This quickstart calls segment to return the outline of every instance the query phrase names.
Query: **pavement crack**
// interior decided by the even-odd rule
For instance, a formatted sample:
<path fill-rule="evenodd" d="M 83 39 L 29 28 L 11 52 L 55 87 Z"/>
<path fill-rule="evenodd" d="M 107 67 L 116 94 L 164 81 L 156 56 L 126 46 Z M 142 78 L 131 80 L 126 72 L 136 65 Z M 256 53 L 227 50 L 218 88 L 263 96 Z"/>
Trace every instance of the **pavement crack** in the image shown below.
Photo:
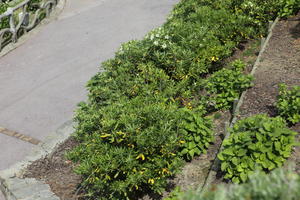
<path fill-rule="evenodd" d="M 41 142 L 41 141 L 35 138 L 19 133 L 15 131 L 10 130 L 2 127 L 0 127 L 0 133 L 3 134 L 7 135 L 8 136 L 13 137 L 20 140 L 36 145 L 40 144 Z"/>

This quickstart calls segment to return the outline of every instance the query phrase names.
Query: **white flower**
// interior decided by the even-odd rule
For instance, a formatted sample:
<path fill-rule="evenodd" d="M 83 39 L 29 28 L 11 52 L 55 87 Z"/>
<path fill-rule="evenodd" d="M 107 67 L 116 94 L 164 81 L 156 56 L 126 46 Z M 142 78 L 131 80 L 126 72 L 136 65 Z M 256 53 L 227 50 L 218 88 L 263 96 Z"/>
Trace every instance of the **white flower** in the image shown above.
<path fill-rule="evenodd" d="M 156 37 L 159 37 L 161 35 L 157 34 L 156 33 Z"/>
<path fill-rule="evenodd" d="M 154 39 L 154 35 L 152 34 L 151 33 L 150 40 L 152 41 Z"/>
<path fill-rule="evenodd" d="M 168 41 L 169 37 L 168 34 L 167 36 L 166 34 L 165 39 L 167 39 Z"/>
<path fill-rule="evenodd" d="M 165 45 L 164 43 L 162 46 L 163 49 L 166 49 L 167 47 L 166 43 Z"/>
<path fill-rule="evenodd" d="M 158 46 L 158 41 L 154 41 L 154 45 L 157 46 Z"/>

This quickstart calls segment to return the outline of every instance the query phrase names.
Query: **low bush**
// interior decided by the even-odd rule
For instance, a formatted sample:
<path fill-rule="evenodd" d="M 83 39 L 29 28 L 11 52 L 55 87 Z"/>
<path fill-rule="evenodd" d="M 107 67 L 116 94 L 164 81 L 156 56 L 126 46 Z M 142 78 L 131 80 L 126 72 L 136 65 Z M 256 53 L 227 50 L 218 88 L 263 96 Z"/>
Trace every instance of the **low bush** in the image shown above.
<path fill-rule="evenodd" d="M 182 143 L 182 149 L 180 154 L 186 158 L 188 160 L 192 160 L 195 155 L 199 155 L 202 153 L 206 153 L 206 149 L 209 147 L 210 143 L 214 141 L 213 133 L 212 128 L 212 123 L 210 119 L 208 118 L 199 117 L 199 113 L 192 112 L 188 109 L 184 109 L 183 108 L 184 112 L 181 118 L 182 119 L 182 123 L 181 127 L 182 129 L 181 133 L 184 140 L 181 140 L 180 143 Z"/>
<path fill-rule="evenodd" d="M 300 122 L 300 86 L 295 86 L 289 90 L 286 85 L 282 84 L 280 85 L 279 86 L 279 94 L 277 98 L 277 101 L 276 106 L 280 115 L 281 116 L 289 122 L 293 124 Z"/>
<path fill-rule="evenodd" d="M 125 100 L 121 100 L 117 103 L 105 107 L 97 108 L 82 104 L 81 109 L 77 114 L 77 120 L 80 124 L 77 130 L 77 135 L 83 142 L 68 155 L 70 159 L 77 161 L 84 160 L 75 171 L 85 176 L 84 185 L 88 186 L 88 191 L 93 196 L 97 195 L 101 199 L 121 199 L 130 198 L 130 195 L 134 192 L 142 191 L 148 188 L 156 192 L 160 193 L 166 185 L 166 178 L 176 174 L 183 161 L 181 157 L 184 150 L 188 148 L 188 156 L 193 157 L 194 155 L 202 153 L 212 139 L 211 122 L 207 120 L 202 119 L 201 114 L 185 108 L 178 110 L 178 105 L 165 103 L 163 99 L 145 98 L 136 98 L 129 101 Z M 190 137 L 193 137 L 194 144 L 190 142 Z M 189 143 L 188 147 L 184 146 Z"/>
<path fill-rule="evenodd" d="M 237 185 L 231 185 L 227 186 L 223 185 L 213 186 L 206 191 L 200 193 L 200 192 L 191 191 L 183 194 L 179 194 L 175 197 L 169 199 L 176 200 L 244 200 L 248 199 L 263 200 L 293 200 L 300 199 L 300 178 L 298 174 L 296 174 L 290 170 L 280 168 L 273 171 L 269 174 L 259 171 L 255 172 L 250 178 L 248 182 L 243 184 Z"/>
<path fill-rule="evenodd" d="M 262 170 L 269 171 L 281 166 L 291 153 L 293 145 L 295 145 L 295 136 L 297 133 L 288 129 L 284 120 L 280 117 L 270 118 L 263 114 L 239 120 L 230 131 L 230 137 L 224 140 L 223 145 L 224 149 L 218 154 L 218 157 L 221 161 L 221 169 L 225 174 L 224 179 L 230 179 L 235 183 L 245 182 L 252 173 L 256 170 Z"/>

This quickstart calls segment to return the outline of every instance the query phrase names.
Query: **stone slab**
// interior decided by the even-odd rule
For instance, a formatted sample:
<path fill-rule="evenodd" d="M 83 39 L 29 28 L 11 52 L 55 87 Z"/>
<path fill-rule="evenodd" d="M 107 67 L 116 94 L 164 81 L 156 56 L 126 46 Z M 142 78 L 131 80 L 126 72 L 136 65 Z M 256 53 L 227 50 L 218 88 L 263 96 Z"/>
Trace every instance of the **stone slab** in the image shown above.
<path fill-rule="evenodd" d="M 6 169 L 7 168 L 11 165 L 18 161 L 22 160 L 32 149 L 34 145 L 14 138 L 9 136 L 4 135 L 0 133 L 0 170 Z"/>
<path fill-rule="evenodd" d="M 29 154 L 22 161 L 18 162 L 7 169 L 0 171 L 0 189 L 5 195 L 7 200 L 57 200 L 59 199 L 50 189 L 49 185 L 41 181 L 36 180 L 31 178 L 23 178 L 23 174 L 27 166 L 31 164 L 32 162 L 45 156 L 52 153 L 60 143 L 64 142 L 73 132 L 75 130 L 73 129 L 74 125 L 71 121 L 67 122 L 49 136 L 45 138 L 45 142 L 35 146 Z"/>
<path fill-rule="evenodd" d="M 0 190 L 0 200 L 5 200 L 5 198 L 2 192 Z"/>

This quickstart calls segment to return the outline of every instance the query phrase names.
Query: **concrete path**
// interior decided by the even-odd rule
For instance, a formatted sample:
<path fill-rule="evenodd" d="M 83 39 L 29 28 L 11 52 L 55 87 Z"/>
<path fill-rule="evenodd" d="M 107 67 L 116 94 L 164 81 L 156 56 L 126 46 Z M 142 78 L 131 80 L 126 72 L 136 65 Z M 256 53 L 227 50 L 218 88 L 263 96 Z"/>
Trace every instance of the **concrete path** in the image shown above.
<path fill-rule="evenodd" d="M 101 62 L 113 56 L 120 44 L 129 40 L 141 38 L 149 31 L 163 23 L 171 9 L 178 0 L 68 0 L 65 9 L 58 19 L 43 27 L 24 44 L 0 59 L 0 127 L 23 134 L 42 141 L 48 135 L 73 116 L 73 112 L 78 102 L 86 99 L 85 83 L 99 70 Z M 32 148 L 33 144 L 0 133 L 0 170 L 4 169 L 22 159 Z"/>

